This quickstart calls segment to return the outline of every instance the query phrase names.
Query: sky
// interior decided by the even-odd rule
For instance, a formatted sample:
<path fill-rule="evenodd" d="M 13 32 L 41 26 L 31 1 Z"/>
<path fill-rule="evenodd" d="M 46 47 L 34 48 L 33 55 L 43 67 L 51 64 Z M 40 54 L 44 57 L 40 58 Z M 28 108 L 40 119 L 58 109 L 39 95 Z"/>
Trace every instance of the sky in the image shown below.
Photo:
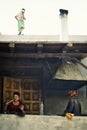
<path fill-rule="evenodd" d="M 25 8 L 25 17 L 26 17 L 24 33 L 26 35 L 58 35 L 60 32 L 60 24 L 59 13 L 59 9 L 65 9 L 69 11 L 68 18 L 68 31 L 70 35 L 87 35 L 87 6 L 86 2 L 87 0 L 0 0 L 0 33 L 4 35 L 4 34 L 9 35 L 14 35 L 18 34 L 17 23 L 16 18 L 15 20 L 15 15 L 20 12 L 21 8 Z"/>

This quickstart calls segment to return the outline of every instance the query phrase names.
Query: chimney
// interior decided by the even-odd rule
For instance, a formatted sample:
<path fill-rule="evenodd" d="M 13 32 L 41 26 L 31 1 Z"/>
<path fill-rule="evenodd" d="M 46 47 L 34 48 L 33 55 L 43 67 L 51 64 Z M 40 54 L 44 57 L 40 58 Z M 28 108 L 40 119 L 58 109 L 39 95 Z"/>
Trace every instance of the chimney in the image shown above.
<path fill-rule="evenodd" d="M 60 11 L 59 18 L 60 16 L 60 41 L 68 41 L 68 10 L 62 9 L 58 10 Z"/>

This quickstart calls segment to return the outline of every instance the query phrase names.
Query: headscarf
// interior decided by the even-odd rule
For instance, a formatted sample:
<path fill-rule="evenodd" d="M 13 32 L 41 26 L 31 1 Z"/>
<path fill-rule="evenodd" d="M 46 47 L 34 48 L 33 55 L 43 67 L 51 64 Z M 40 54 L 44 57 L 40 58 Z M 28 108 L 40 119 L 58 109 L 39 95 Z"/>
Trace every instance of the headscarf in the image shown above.
<path fill-rule="evenodd" d="M 78 95 L 78 91 L 76 90 L 71 90 L 71 92 L 70 90 L 68 94 L 70 95 L 70 97 L 74 97 Z"/>

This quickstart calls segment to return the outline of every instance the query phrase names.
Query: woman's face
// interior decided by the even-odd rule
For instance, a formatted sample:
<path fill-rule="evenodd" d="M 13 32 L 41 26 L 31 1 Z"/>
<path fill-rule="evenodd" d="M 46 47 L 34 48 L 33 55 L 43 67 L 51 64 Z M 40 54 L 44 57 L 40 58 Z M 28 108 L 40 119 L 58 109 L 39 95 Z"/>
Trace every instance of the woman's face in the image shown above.
<path fill-rule="evenodd" d="M 74 91 L 70 91 L 69 95 L 70 93 L 70 97 L 74 97 L 77 96 L 78 92 L 77 94 L 77 91 L 73 90 Z"/>
<path fill-rule="evenodd" d="M 25 11 L 23 10 L 20 11 L 24 14 Z"/>
<path fill-rule="evenodd" d="M 14 97 L 14 101 L 19 101 L 20 97 L 19 96 L 15 94 Z"/>

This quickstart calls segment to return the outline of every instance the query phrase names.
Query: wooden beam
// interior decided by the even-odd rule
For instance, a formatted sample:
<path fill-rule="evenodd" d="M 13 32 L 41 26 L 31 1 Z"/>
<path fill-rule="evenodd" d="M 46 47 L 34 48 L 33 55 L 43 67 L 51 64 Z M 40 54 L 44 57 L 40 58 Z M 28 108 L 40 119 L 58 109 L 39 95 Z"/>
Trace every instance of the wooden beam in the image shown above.
<path fill-rule="evenodd" d="M 34 66 L 30 65 L 30 66 L 25 65 L 21 66 L 22 65 L 17 66 L 19 65 L 14 66 L 8 65 L 0 65 L 0 70 L 5 70 L 18 69 L 22 70 L 22 69 L 26 70 L 33 69 L 41 69 L 42 68 L 41 65 L 32 65 Z"/>
<path fill-rule="evenodd" d="M 72 57 L 83 58 L 87 57 L 87 53 L 0 53 L 0 58 L 57 58 L 68 57 Z"/>

